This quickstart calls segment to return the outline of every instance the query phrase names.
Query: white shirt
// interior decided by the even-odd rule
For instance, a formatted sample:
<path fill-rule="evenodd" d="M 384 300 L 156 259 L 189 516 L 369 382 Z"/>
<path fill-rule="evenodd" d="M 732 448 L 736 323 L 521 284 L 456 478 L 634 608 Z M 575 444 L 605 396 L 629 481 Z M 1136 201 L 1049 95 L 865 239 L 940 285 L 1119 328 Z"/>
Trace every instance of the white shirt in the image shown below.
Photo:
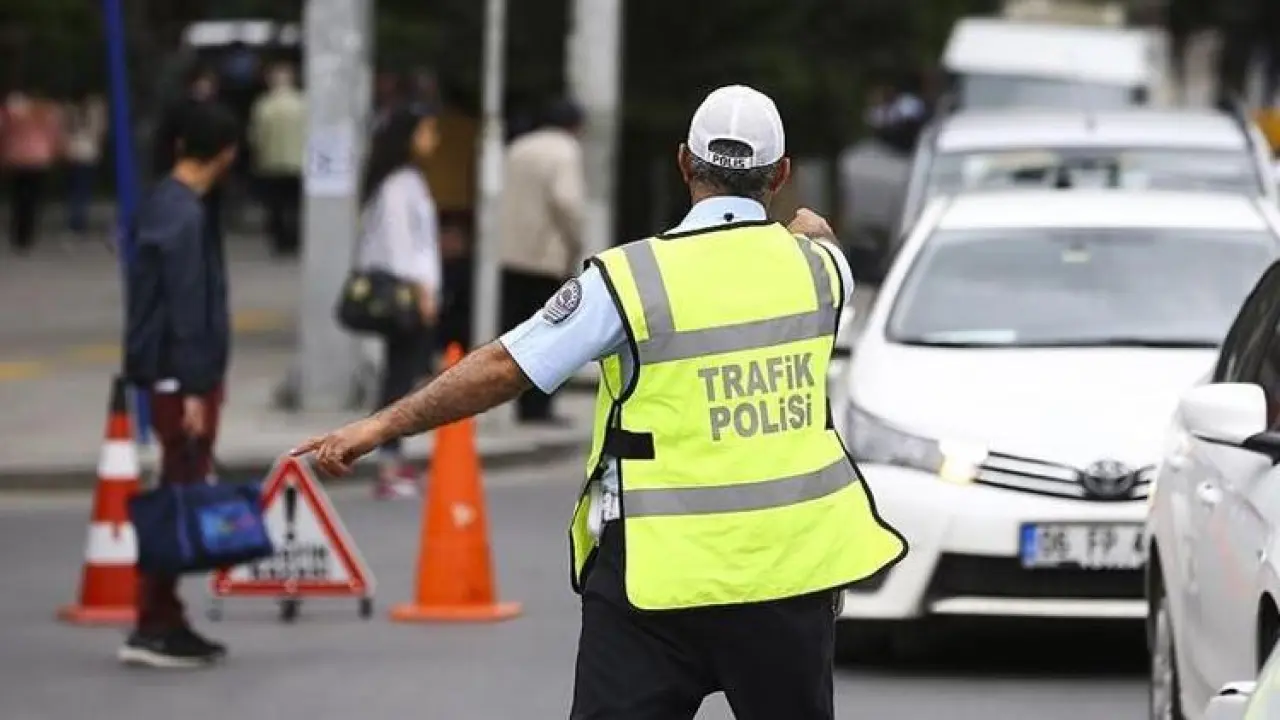
<path fill-rule="evenodd" d="M 362 214 L 360 243 L 356 265 L 360 270 L 381 269 L 403 278 L 413 280 L 432 289 L 438 298 L 441 291 L 441 260 L 438 240 L 439 230 L 436 206 L 424 177 L 415 169 L 405 168 L 393 173 L 386 178 Z"/>

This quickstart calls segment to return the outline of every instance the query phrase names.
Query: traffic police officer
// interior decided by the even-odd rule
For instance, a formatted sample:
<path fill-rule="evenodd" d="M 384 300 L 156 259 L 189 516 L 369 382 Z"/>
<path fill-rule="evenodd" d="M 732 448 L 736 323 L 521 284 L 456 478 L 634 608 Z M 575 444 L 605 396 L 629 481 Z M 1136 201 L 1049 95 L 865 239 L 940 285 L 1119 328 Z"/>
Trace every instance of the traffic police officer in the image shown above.
<path fill-rule="evenodd" d="M 771 99 L 747 86 L 729 86 L 712 92 L 696 112 L 677 160 L 694 205 L 681 225 L 659 236 L 604 251 L 548 301 L 542 311 L 391 408 L 296 448 L 295 454 L 313 452 L 322 471 L 345 474 L 356 459 L 393 435 L 427 431 L 508 401 L 532 385 L 551 392 L 588 361 L 600 362 L 601 378 L 586 480 L 569 531 L 573 585 L 583 598 L 572 719 L 673 720 L 693 718 L 706 695 L 722 689 L 739 720 L 827 720 L 834 717 L 832 680 L 835 622 L 840 589 L 897 561 L 907 552 L 904 539 L 877 516 L 871 496 L 832 426 L 827 400 L 827 367 L 840 313 L 854 286 L 846 260 L 831 243 L 827 222 L 803 209 L 787 228 L 767 220 L 766 206 L 790 174 L 781 119 Z"/>

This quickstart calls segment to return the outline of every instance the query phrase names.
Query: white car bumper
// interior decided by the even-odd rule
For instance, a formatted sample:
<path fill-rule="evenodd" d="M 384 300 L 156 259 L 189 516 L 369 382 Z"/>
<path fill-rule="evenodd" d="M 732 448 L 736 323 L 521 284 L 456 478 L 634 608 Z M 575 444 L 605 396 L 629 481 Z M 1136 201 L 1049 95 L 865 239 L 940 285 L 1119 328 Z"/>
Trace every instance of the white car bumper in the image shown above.
<path fill-rule="evenodd" d="M 908 539 L 908 555 L 890 570 L 846 592 L 841 619 L 905 620 L 934 615 L 1067 618 L 1141 619 L 1147 614 L 1141 590 L 1141 570 L 1023 569 L 1019 557 L 1019 538 L 1023 523 L 1064 522 L 1110 522 L 1143 523 L 1147 509 L 1146 501 L 1092 502 L 980 485 L 955 485 L 921 471 L 881 465 L 860 466 L 871 487 L 879 514 Z"/>

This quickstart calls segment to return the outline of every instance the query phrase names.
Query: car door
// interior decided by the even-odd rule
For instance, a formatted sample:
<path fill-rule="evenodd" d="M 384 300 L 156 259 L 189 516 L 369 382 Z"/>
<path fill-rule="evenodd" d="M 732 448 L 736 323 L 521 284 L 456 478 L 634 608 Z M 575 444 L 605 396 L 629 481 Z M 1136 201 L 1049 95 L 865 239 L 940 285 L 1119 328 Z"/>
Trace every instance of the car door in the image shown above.
<path fill-rule="evenodd" d="M 1245 560 L 1250 544 L 1257 545 L 1262 523 L 1249 497 L 1272 469 L 1268 459 L 1246 450 L 1191 440 L 1190 467 L 1186 480 L 1188 526 L 1184 532 L 1187 566 L 1185 593 L 1189 647 L 1188 651 L 1206 692 L 1256 671 L 1252 630 L 1257 598 L 1253 590 L 1258 562 Z M 1271 387 L 1272 393 L 1280 392 L 1280 345 L 1275 327 L 1280 315 L 1280 271 L 1274 266 L 1266 272 L 1244 306 L 1225 343 L 1214 377 L 1216 382 L 1249 382 Z M 1269 420 L 1280 420 L 1280 395 L 1268 395 Z"/>

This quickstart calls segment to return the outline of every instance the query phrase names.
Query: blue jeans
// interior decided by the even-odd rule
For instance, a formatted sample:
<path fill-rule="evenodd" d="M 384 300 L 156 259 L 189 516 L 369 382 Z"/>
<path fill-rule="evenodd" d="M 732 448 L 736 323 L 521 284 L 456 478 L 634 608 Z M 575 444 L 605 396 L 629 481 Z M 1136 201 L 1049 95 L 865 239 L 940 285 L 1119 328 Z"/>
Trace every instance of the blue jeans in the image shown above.
<path fill-rule="evenodd" d="M 87 232 L 89 211 L 92 200 L 95 171 L 96 167 L 92 164 L 78 163 L 68 165 L 68 195 L 67 199 L 68 221 L 68 226 L 71 231 L 81 234 Z"/>

